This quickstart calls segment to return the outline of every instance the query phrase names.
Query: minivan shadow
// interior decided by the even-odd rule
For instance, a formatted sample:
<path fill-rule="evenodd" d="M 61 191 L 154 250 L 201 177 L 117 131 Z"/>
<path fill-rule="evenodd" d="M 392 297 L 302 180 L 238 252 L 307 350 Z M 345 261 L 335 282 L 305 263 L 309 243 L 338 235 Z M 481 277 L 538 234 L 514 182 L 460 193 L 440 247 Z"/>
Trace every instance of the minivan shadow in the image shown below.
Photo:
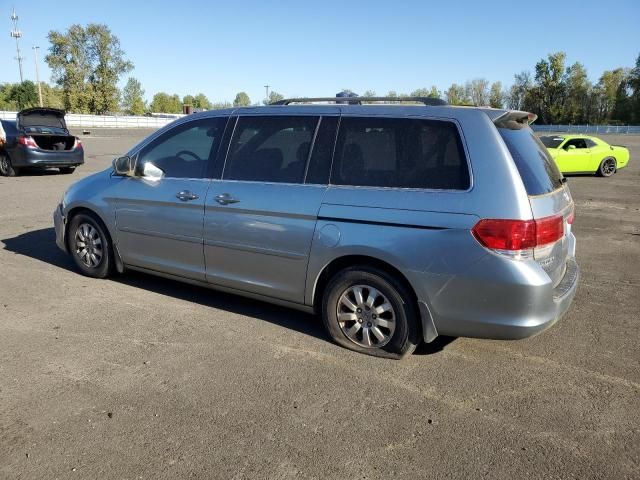
<path fill-rule="evenodd" d="M 295 310 L 231 294 L 225 293 L 172 280 L 136 272 L 129 271 L 124 274 L 115 276 L 113 280 L 126 285 L 210 307 L 266 321 L 279 326 L 328 341 L 330 341 L 320 319 L 316 316 Z M 0 239 L 6 250 L 44 262 L 66 270 L 76 271 L 72 259 L 58 248 L 55 243 L 55 232 L 53 227 L 26 232 L 12 238 Z M 456 338 L 450 337 L 438 337 L 433 343 L 420 345 L 415 353 L 419 355 L 427 355 L 440 352 Z"/>

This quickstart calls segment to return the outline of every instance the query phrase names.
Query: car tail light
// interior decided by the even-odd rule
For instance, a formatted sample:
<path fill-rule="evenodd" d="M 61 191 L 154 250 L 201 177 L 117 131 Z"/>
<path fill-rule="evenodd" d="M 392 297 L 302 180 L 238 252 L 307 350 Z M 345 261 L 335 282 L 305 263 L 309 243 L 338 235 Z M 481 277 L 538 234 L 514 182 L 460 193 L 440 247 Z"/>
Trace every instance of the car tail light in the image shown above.
<path fill-rule="evenodd" d="M 472 234 L 482 245 L 489 249 L 510 252 L 528 250 L 555 242 L 563 237 L 564 233 L 563 215 L 557 215 L 535 220 L 484 219 L 480 220 L 472 229 Z"/>
<path fill-rule="evenodd" d="M 546 217 L 536 221 L 536 247 L 542 246 L 553 243 L 562 238 L 564 234 L 564 219 L 563 215 L 555 215 L 557 216 Z"/>
<path fill-rule="evenodd" d="M 28 148 L 38 148 L 38 146 L 34 140 L 31 136 L 24 136 L 24 135 L 18 137 L 18 143 Z"/>
<path fill-rule="evenodd" d="M 570 225 L 572 225 L 574 221 L 575 217 L 575 209 L 573 208 L 571 212 L 567 218 L 567 223 Z"/>
<path fill-rule="evenodd" d="M 75 137 L 75 142 L 73 148 L 74 149 L 83 149 L 83 146 L 81 140 L 77 137 Z"/>

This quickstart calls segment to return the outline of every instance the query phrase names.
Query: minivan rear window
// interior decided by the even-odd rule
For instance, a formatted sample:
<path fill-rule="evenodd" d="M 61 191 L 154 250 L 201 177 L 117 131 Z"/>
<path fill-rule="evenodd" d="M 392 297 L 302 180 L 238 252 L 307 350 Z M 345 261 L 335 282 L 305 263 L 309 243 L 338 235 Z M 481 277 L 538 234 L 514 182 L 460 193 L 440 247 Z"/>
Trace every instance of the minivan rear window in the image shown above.
<path fill-rule="evenodd" d="M 470 174 L 467 161 L 458 130 L 455 124 L 449 121 L 371 117 L 343 117 L 340 124 L 332 171 L 331 183 L 337 185 L 427 189 L 466 190 L 470 187 Z"/>
<path fill-rule="evenodd" d="M 507 146 L 519 172 L 528 195 L 539 195 L 552 192 L 562 186 L 562 176 L 555 162 L 548 152 L 543 144 L 529 127 L 516 129 L 504 128 L 497 128 Z"/>

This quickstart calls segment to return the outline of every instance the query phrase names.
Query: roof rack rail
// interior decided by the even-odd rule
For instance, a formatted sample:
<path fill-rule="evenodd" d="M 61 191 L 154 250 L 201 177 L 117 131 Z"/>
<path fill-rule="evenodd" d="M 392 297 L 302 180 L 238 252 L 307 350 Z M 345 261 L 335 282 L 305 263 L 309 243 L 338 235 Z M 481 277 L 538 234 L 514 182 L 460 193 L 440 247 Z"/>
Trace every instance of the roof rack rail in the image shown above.
<path fill-rule="evenodd" d="M 446 101 L 439 98 L 425 97 L 314 97 L 308 98 L 297 98 L 285 99 L 273 102 L 269 105 L 288 105 L 294 103 L 335 102 L 341 104 L 360 105 L 364 102 L 413 102 L 422 103 L 427 106 L 434 106 L 449 105 Z"/>

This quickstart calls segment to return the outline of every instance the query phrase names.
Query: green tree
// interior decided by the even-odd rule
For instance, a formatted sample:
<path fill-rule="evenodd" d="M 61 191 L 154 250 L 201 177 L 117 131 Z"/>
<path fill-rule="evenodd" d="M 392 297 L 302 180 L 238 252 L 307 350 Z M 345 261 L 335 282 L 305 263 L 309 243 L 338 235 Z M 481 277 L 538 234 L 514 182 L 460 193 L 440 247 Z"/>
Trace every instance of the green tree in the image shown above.
<path fill-rule="evenodd" d="M 435 85 L 430 88 L 420 88 L 415 90 L 410 93 L 410 96 L 418 97 L 437 98 L 441 98 L 441 93 Z"/>
<path fill-rule="evenodd" d="M 38 106 L 38 96 L 36 86 L 32 81 L 27 80 L 20 83 L 14 84 L 11 89 L 8 99 L 16 105 L 19 110 L 32 107 Z"/>
<path fill-rule="evenodd" d="M 522 71 L 521 73 L 514 75 L 514 83 L 510 88 L 507 95 L 506 101 L 508 109 L 517 110 L 525 110 L 525 104 L 530 91 L 533 85 L 530 72 L 526 71 Z"/>
<path fill-rule="evenodd" d="M 53 87 L 46 83 L 41 83 L 43 106 L 53 108 L 64 109 L 63 92 L 59 87 Z"/>
<path fill-rule="evenodd" d="M 446 101 L 451 105 L 466 105 L 471 103 L 471 99 L 466 96 L 465 86 L 454 83 L 447 89 L 445 93 Z"/>
<path fill-rule="evenodd" d="M 177 94 L 171 95 L 164 92 L 160 92 L 155 94 L 150 105 L 150 109 L 152 112 L 163 113 L 182 113 L 182 104 L 180 98 Z"/>
<path fill-rule="evenodd" d="M 635 67 L 629 70 L 617 90 L 614 108 L 612 113 L 612 117 L 622 123 L 629 124 L 640 124 L 640 54 L 636 60 Z"/>
<path fill-rule="evenodd" d="M 580 62 L 576 62 L 567 69 L 565 81 L 566 87 L 566 98 L 562 120 L 564 122 L 574 124 L 588 123 L 589 119 L 590 101 L 592 86 L 588 78 L 586 69 Z"/>
<path fill-rule="evenodd" d="M 140 81 L 130 76 L 122 92 L 122 107 L 125 112 L 130 115 L 144 115 L 146 106 L 143 97 L 145 92 L 142 88 Z"/>
<path fill-rule="evenodd" d="M 207 110 L 211 109 L 211 103 L 207 97 L 203 93 L 199 93 L 194 97 L 193 102 L 193 104 L 194 108 L 198 108 L 202 109 Z"/>
<path fill-rule="evenodd" d="M 483 78 L 477 78 L 472 80 L 465 85 L 465 91 L 467 96 L 470 97 L 472 104 L 478 106 L 487 106 L 489 102 L 489 81 Z"/>
<path fill-rule="evenodd" d="M 282 100 L 284 100 L 284 96 L 279 93 L 275 91 L 271 91 L 268 98 L 263 103 L 266 105 Z"/>
<path fill-rule="evenodd" d="M 239 92 L 236 96 L 233 103 L 234 106 L 239 107 L 247 106 L 251 105 L 251 101 L 249 97 L 246 93 L 247 92 Z"/>
<path fill-rule="evenodd" d="M 629 73 L 627 80 L 628 87 L 631 91 L 629 98 L 629 122 L 635 124 L 640 124 L 640 53 L 636 60 L 635 66 Z"/>
<path fill-rule="evenodd" d="M 101 114 L 116 110 L 118 106 L 119 95 L 117 84 L 121 76 L 133 68 L 133 64 L 126 59 L 118 38 L 104 24 L 89 24 L 85 27 L 76 24 L 71 26 L 66 32 L 50 31 L 48 37 L 51 44 L 48 54 L 45 59 L 52 71 L 52 77 L 55 83 L 62 88 L 65 108 L 76 113 L 94 113 Z"/>
<path fill-rule="evenodd" d="M 606 122 L 610 120 L 615 107 L 618 94 L 620 89 L 626 81 L 627 73 L 624 68 L 616 68 L 616 69 L 604 72 L 600 78 L 595 90 L 596 94 L 596 118 L 598 122 Z"/>
<path fill-rule="evenodd" d="M 489 105 L 494 108 L 502 108 L 504 104 L 504 96 L 502 88 L 502 82 L 498 81 L 492 84 L 490 88 L 489 97 Z"/>
<path fill-rule="evenodd" d="M 535 65 L 535 80 L 537 89 L 535 96 L 538 109 L 536 113 L 540 116 L 542 123 L 557 123 L 562 119 L 564 111 L 564 105 L 566 92 L 565 67 L 566 54 L 563 52 L 556 52 L 548 55 L 546 60 L 542 59 Z"/>
<path fill-rule="evenodd" d="M 17 105 L 9 98 L 13 87 L 13 85 L 8 83 L 0 84 L 0 110 L 11 111 L 17 110 Z"/>
<path fill-rule="evenodd" d="M 194 106 L 195 100 L 193 96 L 191 95 L 187 95 L 183 97 L 182 103 L 185 105 Z"/>
<path fill-rule="evenodd" d="M 229 108 L 233 107 L 233 104 L 229 102 L 216 102 L 210 105 L 212 110 L 217 110 L 222 109 Z"/>

